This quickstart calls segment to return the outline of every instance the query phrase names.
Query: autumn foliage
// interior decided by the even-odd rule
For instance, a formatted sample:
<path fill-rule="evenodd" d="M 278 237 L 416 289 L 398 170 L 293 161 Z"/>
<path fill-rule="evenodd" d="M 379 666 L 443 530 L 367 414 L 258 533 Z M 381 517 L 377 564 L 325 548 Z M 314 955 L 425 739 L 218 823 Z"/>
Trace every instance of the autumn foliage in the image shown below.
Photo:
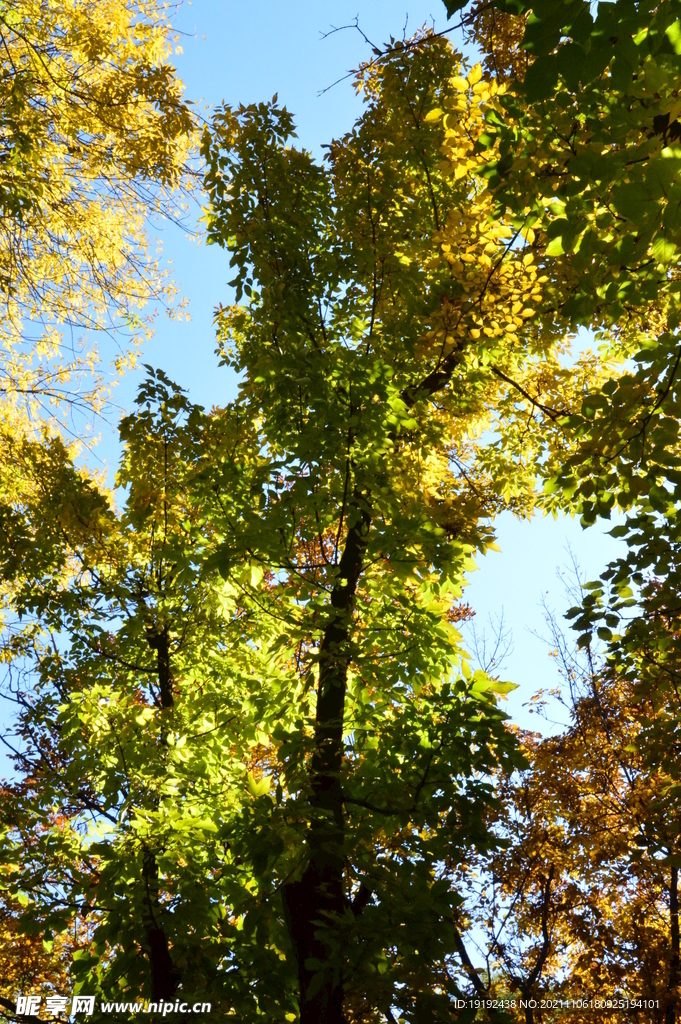
<path fill-rule="evenodd" d="M 77 464 L 65 433 L 39 416 L 40 403 L 64 404 L 81 371 L 94 374 L 84 406 L 99 408 L 101 365 L 88 341 L 73 362 L 61 355 L 64 324 L 91 332 L 128 327 L 134 344 L 149 299 L 171 297 L 144 227 L 151 212 L 171 212 L 187 177 L 196 127 L 172 68 L 169 12 L 153 3 L 1 5 L 3 129 L 10 159 L 0 165 L 6 259 L 0 495 L 6 684 L 18 710 L 9 737 L 17 775 L 0 793 L 0 1006 L 10 1019 L 21 991 L 71 989 L 108 1001 L 210 1001 L 222 1016 L 310 1024 L 447 1021 L 548 1022 L 628 1019 L 673 1024 L 679 1014 L 678 656 L 679 344 L 681 5 L 565 2 L 449 4 L 480 58 L 468 60 L 442 35 L 425 29 L 372 54 L 355 76 L 365 106 L 354 125 L 317 161 L 296 142 L 294 117 L 277 101 L 216 109 L 200 135 L 207 241 L 230 253 L 233 290 L 216 309 L 218 359 L 239 375 L 238 397 L 208 412 L 151 366 L 122 425 L 117 500 Z M 579 513 L 585 527 L 617 510 L 626 553 L 574 593 L 574 644 L 552 623 L 568 726 L 550 735 L 523 733 L 510 723 L 501 699 L 515 686 L 474 660 L 464 640 L 466 575 L 494 544 L 494 518 L 501 514 Z M 595 344 L 575 356 L 570 348 L 579 329 L 594 333 Z M 24 331 L 31 318 L 42 326 L 35 344 Z"/>
<path fill-rule="evenodd" d="M 73 0 L 60 4 L 29 0 L 0 3 L 0 36 L 3 57 L 0 78 L 0 213 L 0 322 L 2 418 L 16 430 L 39 419 L 41 409 L 57 417 L 61 406 L 100 407 L 117 369 L 126 367 L 137 343 L 148 333 L 154 303 L 171 305 L 174 289 L 146 232 L 151 217 L 177 210 L 182 186 L 187 188 L 193 120 L 170 61 L 173 41 L 169 7 L 152 0 Z"/>

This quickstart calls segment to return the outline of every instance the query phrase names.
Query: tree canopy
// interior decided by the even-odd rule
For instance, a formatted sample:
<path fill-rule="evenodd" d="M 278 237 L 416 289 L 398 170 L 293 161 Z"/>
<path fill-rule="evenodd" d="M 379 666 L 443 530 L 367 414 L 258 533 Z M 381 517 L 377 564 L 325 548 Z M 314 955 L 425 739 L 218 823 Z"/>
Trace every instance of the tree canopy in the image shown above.
<path fill-rule="evenodd" d="M 0 4 L 1 69 L 0 74 L 0 291 L 1 300 L 0 341 L 3 352 L 0 374 L 3 419 L 40 417 L 41 407 L 54 417 L 58 404 L 69 401 L 96 408 L 107 384 L 106 363 L 98 359 L 97 339 L 107 332 L 118 341 L 101 355 L 122 368 L 128 360 L 130 345 L 148 333 L 149 302 L 169 303 L 174 290 L 147 238 L 147 223 L 155 214 L 177 210 L 178 189 L 187 178 L 194 123 L 170 60 L 173 41 L 169 7 L 154 0 L 73 0 L 57 5 L 34 0 L 14 0 Z"/>
<path fill-rule="evenodd" d="M 10 1010 L 20 983 L 50 989 L 69 963 L 76 990 L 110 1002 L 201 998 L 238 1019 L 328 1024 L 389 1021 L 559 1020 L 562 1012 L 536 1012 L 535 1000 L 628 999 L 641 1018 L 673 1024 L 679 999 L 677 695 L 678 391 L 679 24 L 675 5 L 523 3 L 450 7 L 479 51 L 475 64 L 432 30 L 392 42 L 357 72 L 364 112 L 319 162 L 296 143 L 294 116 L 277 102 L 218 108 L 202 134 L 207 240 L 230 252 L 235 300 L 215 310 L 219 359 L 239 375 L 239 396 L 209 413 L 151 366 L 121 430 L 120 506 L 79 467 L 61 438 L 7 431 L 3 438 L 1 568 L 7 616 L 3 653 L 18 712 L 14 744 L 19 778 L 1 793 L 2 886 L 7 930 L 25 936 L 27 969 L 10 976 L 1 1004 Z M 499 704 L 513 686 L 473 663 L 458 625 L 473 613 L 462 600 L 467 573 L 494 543 L 494 517 L 503 511 L 579 513 L 585 526 L 618 511 L 629 552 L 575 594 L 576 653 L 553 624 L 571 723 L 559 737 L 521 734 Z M 191 122 L 168 69 L 146 78 L 140 117 L 106 153 L 116 183 L 162 189 L 175 185 Z M 17 159 L 6 200 L 20 226 L 40 215 L 40 174 Z M 594 331 L 599 348 L 571 355 L 579 328 Z M 165 60 L 167 34 L 145 21 Z"/>

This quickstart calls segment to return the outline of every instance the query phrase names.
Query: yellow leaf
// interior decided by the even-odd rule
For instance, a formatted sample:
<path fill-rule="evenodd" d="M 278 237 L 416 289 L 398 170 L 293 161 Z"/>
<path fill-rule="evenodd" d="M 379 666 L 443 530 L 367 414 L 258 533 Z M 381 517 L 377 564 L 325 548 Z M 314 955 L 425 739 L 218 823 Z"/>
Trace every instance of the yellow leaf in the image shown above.
<path fill-rule="evenodd" d="M 482 66 L 480 62 L 473 67 L 469 73 L 468 77 L 468 81 L 471 86 L 473 86 L 481 80 L 482 76 Z"/>
<path fill-rule="evenodd" d="M 258 781 L 250 770 L 247 775 L 247 787 L 249 792 L 253 797 L 257 798 L 265 795 L 269 792 L 272 779 L 271 776 L 262 776 Z"/>

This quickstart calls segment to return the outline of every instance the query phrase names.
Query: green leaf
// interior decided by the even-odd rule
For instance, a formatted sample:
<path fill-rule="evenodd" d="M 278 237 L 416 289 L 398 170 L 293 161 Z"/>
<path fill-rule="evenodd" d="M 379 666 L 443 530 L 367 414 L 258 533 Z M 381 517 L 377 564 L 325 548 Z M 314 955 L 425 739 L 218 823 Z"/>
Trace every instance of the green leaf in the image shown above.
<path fill-rule="evenodd" d="M 548 98 L 554 91 L 558 82 L 558 63 L 552 55 L 546 55 L 537 58 L 530 66 L 525 76 L 523 88 L 528 102 L 534 102 Z"/>
<path fill-rule="evenodd" d="M 665 29 L 665 35 L 669 40 L 676 54 L 681 54 L 681 22 L 675 21 Z"/>
<path fill-rule="evenodd" d="M 492 692 L 502 695 L 506 695 L 514 690 L 519 688 L 519 684 L 515 684 L 510 682 L 504 682 L 491 679 L 488 688 Z"/>
<path fill-rule="evenodd" d="M 444 0 L 444 4 L 447 12 L 447 18 L 451 18 L 456 13 L 464 7 L 465 7 L 469 0 Z"/>
<path fill-rule="evenodd" d="M 247 774 L 247 787 L 249 792 L 252 796 L 257 798 L 266 795 L 270 789 L 272 780 L 272 776 L 263 776 L 257 780 L 250 770 Z"/>
<path fill-rule="evenodd" d="M 662 237 L 658 237 L 653 244 L 652 249 L 655 258 L 660 262 L 666 264 L 670 262 L 678 249 L 676 244 Z"/>

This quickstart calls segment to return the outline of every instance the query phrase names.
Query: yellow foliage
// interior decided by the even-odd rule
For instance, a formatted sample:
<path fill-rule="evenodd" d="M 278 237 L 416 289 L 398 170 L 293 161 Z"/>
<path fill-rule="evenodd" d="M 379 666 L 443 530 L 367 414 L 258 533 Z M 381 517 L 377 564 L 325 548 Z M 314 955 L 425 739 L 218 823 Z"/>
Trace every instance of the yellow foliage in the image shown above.
<path fill-rule="evenodd" d="M 485 0 L 475 0 L 465 17 L 464 24 L 470 41 L 484 52 L 484 72 L 499 82 L 504 82 L 511 78 L 523 79 L 526 71 L 533 58 L 530 51 L 521 48 L 527 19 L 527 15 L 515 15 L 500 10 Z"/>
<path fill-rule="evenodd" d="M 170 303 L 173 287 L 160 268 L 158 253 L 149 249 L 146 228 L 150 216 L 172 212 L 186 176 L 194 123 L 169 59 L 173 42 L 168 6 L 155 0 L 13 0 L 0 2 L 0 300 L 0 391 L 5 419 L 15 409 L 34 417 L 48 405 L 51 412 L 66 399 L 90 406 L 99 406 L 105 391 L 95 338 L 104 334 L 114 339 L 123 328 L 126 342 L 117 341 L 118 370 L 126 363 L 126 352 L 150 330 L 149 301 Z"/>
<path fill-rule="evenodd" d="M 14 1004 L 17 995 L 29 993 L 70 994 L 73 984 L 69 976 L 69 966 L 75 944 L 70 932 L 57 936 L 49 943 L 45 943 L 42 935 L 27 935 L 19 932 L 16 912 L 22 908 L 5 899 L 0 902 L 0 1014 L 6 1014 L 7 1004 Z"/>

